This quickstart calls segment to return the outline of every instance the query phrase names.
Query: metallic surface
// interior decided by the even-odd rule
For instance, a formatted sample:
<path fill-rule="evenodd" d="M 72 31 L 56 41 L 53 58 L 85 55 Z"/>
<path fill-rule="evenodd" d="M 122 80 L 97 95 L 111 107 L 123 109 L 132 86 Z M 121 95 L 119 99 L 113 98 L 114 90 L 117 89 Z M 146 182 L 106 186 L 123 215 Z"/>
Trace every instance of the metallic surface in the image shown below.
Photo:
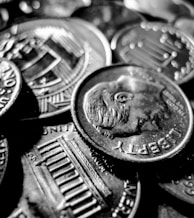
<path fill-rule="evenodd" d="M 193 115 L 192 110 L 187 98 L 180 88 L 168 78 L 149 69 L 126 65 L 116 65 L 102 68 L 93 74 L 83 78 L 76 87 L 73 93 L 71 108 L 72 117 L 75 124 L 82 137 L 90 143 L 91 145 L 107 154 L 119 159 L 137 162 L 150 162 L 172 157 L 183 149 L 188 142 L 191 136 L 193 127 Z"/>
<path fill-rule="evenodd" d="M 87 37 L 92 35 L 90 27 L 84 31 L 84 33 L 78 35 L 77 30 L 71 26 L 71 22 L 67 20 L 53 19 L 38 19 L 13 25 L 1 33 L 0 42 L 1 47 L 0 56 L 5 57 L 13 61 L 19 68 L 25 80 L 36 96 L 39 103 L 40 111 L 40 118 L 44 118 L 53 116 L 69 110 L 72 91 L 76 83 L 84 76 L 91 73 L 95 70 L 110 63 L 111 61 L 111 55 L 108 43 L 102 33 L 99 33 L 100 37 L 99 38 L 95 32 L 92 39 Z"/>
<path fill-rule="evenodd" d="M 126 25 L 130 25 L 132 26 L 146 19 L 143 16 L 136 12 L 126 8 L 121 2 L 110 1 L 108 2 L 92 4 L 91 6 L 87 7 L 83 7 L 75 11 L 71 16 L 72 17 L 77 17 L 88 21 L 94 25 L 102 31 L 105 35 L 109 41 L 110 41 L 113 35 L 120 29 Z"/>
<path fill-rule="evenodd" d="M 13 62 L 8 60 L 4 58 L 1 58 L 0 61 L 0 117 L 4 115 L 14 103 L 16 100 L 20 92 L 22 84 L 22 81 L 19 69 L 16 66 Z"/>
<path fill-rule="evenodd" d="M 70 0 L 72 1 L 66 0 L 21 0 L 19 5 L 21 10 L 25 13 L 28 14 L 32 13 L 36 15 L 36 16 L 43 17 L 45 16 L 50 17 L 69 17 L 74 11 L 80 7 L 82 7 L 87 6 L 91 4 L 91 0 Z"/>
<path fill-rule="evenodd" d="M 20 216 L 35 218 L 37 213 L 39 217 L 66 218 L 70 217 L 81 218 L 87 217 L 100 218 L 112 217 L 133 218 L 138 207 L 140 196 L 140 183 L 137 179 L 136 175 L 132 173 L 127 175 L 124 179 L 119 178 L 105 169 L 100 168 L 97 161 L 92 156 L 90 149 L 81 139 L 75 130 L 73 123 L 69 123 L 65 125 L 49 126 L 44 128 L 44 132 L 39 142 L 28 152 L 22 157 L 22 161 L 25 175 L 23 194 L 17 208 L 12 213 L 8 218 L 15 218 Z"/>
<path fill-rule="evenodd" d="M 159 73 L 163 73 L 174 81 L 179 84 L 186 82 L 191 79 L 194 75 L 194 67 L 193 63 L 194 57 L 194 41 L 189 38 L 186 34 L 172 26 L 163 23 L 151 22 L 142 22 L 142 24 L 131 27 L 130 26 L 123 29 L 116 33 L 112 40 L 111 47 L 114 51 L 117 58 L 122 61 L 126 63 L 131 63 L 140 65 L 146 67 L 150 67 L 154 69 Z"/>
<path fill-rule="evenodd" d="M 1 134 L 0 139 L 0 183 L 2 182 L 4 175 L 6 171 L 8 160 L 8 144 L 7 139 L 3 136 Z"/>

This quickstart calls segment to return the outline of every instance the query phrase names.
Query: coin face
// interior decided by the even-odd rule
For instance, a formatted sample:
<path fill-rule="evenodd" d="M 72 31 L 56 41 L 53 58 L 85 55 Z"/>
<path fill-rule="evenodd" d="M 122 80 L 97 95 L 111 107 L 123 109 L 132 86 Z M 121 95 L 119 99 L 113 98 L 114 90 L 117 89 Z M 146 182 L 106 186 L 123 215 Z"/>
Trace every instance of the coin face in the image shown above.
<path fill-rule="evenodd" d="M 193 123 L 193 116 L 191 107 L 185 95 L 179 87 L 168 78 L 150 69 L 126 65 L 112 65 L 114 66 L 105 67 L 98 70 L 93 74 L 86 77 L 77 85 L 72 98 L 71 112 L 75 124 L 82 137 L 92 145 L 109 155 L 119 159 L 137 162 L 147 162 L 156 161 L 171 157 L 180 151 L 186 144 L 191 136 Z"/>
<path fill-rule="evenodd" d="M 77 81 L 84 76 L 105 65 L 110 64 L 111 60 L 110 51 L 110 47 L 104 47 L 105 43 L 100 41 L 103 38 L 93 37 L 92 42 L 87 36 L 87 28 L 85 35 L 79 35 L 67 20 L 53 19 L 38 19 L 36 20 L 30 21 L 14 25 L 2 32 L 0 39 L 0 45 L 1 47 L 0 56 L 5 57 L 13 61 L 19 68 L 26 82 L 32 89 L 37 98 L 41 113 L 40 118 L 46 118 L 63 112 L 69 110 L 72 91 Z M 94 46 L 96 42 L 99 46 L 97 51 Z M 106 40 L 105 36 L 102 40 Z M 109 48 L 109 53 L 106 52 Z"/>
<path fill-rule="evenodd" d="M 14 103 L 18 96 L 20 92 L 21 88 L 22 82 L 19 70 L 18 69 L 14 63 L 4 58 L 1 58 L 0 61 L 0 116 L 4 116 L 2 115 L 5 114 Z"/>
<path fill-rule="evenodd" d="M 127 8 L 120 2 L 114 2 L 109 1 L 109 2 L 100 3 L 92 4 L 92 5 L 88 7 L 84 7 L 80 8 L 73 13 L 71 17 L 78 17 L 80 18 L 88 21 L 94 25 L 98 28 L 104 33 L 108 40 L 111 40 L 112 36 L 116 33 L 116 31 L 126 25 L 133 25 L 139 23 L 144 20 L 145 20 L 143 16 L 138 13 Z"/>
<path fill-rule="evenodd" d="M 166 24 L 159 23 L 145 22 L 140 23 L 142 24 L 136 26 L 123 28 L 123 29 L 116 33 L 111 42 L 111 47 L 114 51 L 118 59 L 126 63 L 131 63 L 140 65 L 146 67 L 152 68 L 159 72 L 164 74 L 170 78 L 177 83 L 180 84 L 187 81 L 194 76 L 194 66 L 193 62 L 194 56 L 194 45 L 193 40 L 190 40 L 190 37 L 174 27 Z"/>
<path fill-rule="evenodd" d="M 8 157 L 8 145 L 7 140 L 4 136 L 0 136 L 0 184 L 2 181 L 7 167 Z"/>
<path fill-rule="evenodd" d="M 23 196 L 18 208 L 13 212 L 13 216 L 20 213 L 30 217 L 36 217 L 33 212 L 34 209 L 38 209 L 37 213 L 44 217 L 97 217 L 108 218 L 106 217 L 130 218 L 134 217 L 139 203 L 140 195 L 140 183 L 134 173 L 128 174 L 126 178 L 122 179 L 99 167 L 98 163 L 92 157 L 90 149 L 81 139 L 77 133 L 73 124 L 71 123 L 65 125 L 61 125 L 45 128 L 44 134 L 36 145 L 22 157 L 22 162 L 25 169 L 25 187 Z M 30 208 L 30 204 L 35 206 Z M 47 210 L 51 211 L 49 215 Z"/>

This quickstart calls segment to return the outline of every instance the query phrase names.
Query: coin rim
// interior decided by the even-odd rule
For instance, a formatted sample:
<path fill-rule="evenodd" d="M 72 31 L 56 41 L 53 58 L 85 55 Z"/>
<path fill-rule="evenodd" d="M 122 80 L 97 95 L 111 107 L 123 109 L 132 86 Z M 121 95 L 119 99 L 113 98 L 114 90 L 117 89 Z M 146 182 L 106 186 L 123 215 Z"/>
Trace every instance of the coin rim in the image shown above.
<path fill-rule="evenodd" d="M 186 107 L 187 105 L 189 123 L 188 125 L 188 129 L 182 141 L 173 149 L 166 153 L 156 157 L 140 158 L 130 155 L 128 157 L 120 155 L 116 155 L 113 153 L 110 154 L 110 149 L 105 151 L 104 147 L 98 146 L 98 144 L 88 135 L 86 131 L 82 128 L 83 126 L 81 123 L 80 119 L 77 119 L 77 113 L 78 113 L 76 105 L 77 100 L 77 96 L 79 92 L 82 88 L 82 85 L 86 82 L 84 81 L 89 81 L 90 79 L 93 75 L 91 74 L 87 75 L 80 80 L 80 82 L 76 85 L 72 95 L 71 102 L 71 115 L 76 128 L 81 137 L 85 140 L 91 145 L 100 150 L 108 155 L 120 160 L 129 161 L 127 162 L 145 163 L 154 162 L 173 157 L 174 156 L 178 153 L 185 147 L 189 140 L 191 136 L 193 131 L 193 127 L 194 119 L 193 112 L 189 101 L 184 93 L 180 87 L 166 76 L 162 74 L 160 75 L 164 81 L 166 80 L 180 93 L 182 97 L 185 102 Z M 149 68 L 143 68 L 138 66 L 126 64 L 112 64 L 114 65 L 106 66 L 95 71 L 95 75 L 100 74 L 104 71 L 109 70 L 113 68 L 124 67 L 131 68 L 136 67 L 149 70 Z"/>
<path fill-rule="evenodd" d="M 163 28 L 165 28 L 167 33 L 168 31 L 169 33 L 173 32 L 173 34 L 181 36 L 180 37 L 180 38 L 186 40 L 185 44 L 187 45 L 187 41 L 191 46 L 192 44 L 193 47 L 188 49 L 190 53 L 191 49 L 193 50 L 193 53 L 194 53 L 194 39 L 191 37 L 186 33 L 168 23 L 156 22 L 143 21 L 138 24 L 136 24 L 132 26 L 126 26 L 118 31 L 118 32 L 114 34 L 110 43 L 110 46 L 115 55 L 118 60 L 123 61 L 123 60 L 117 51 L 117 46 L 119 38 L 121 38 L 122 37 L 124 32 L 128 32 L 135 28 L 140 27 L 141 29 L 141 25 L 150 25 L 155 27 L 156 25 L 159 30 Z M 193 68 L 188 74 L 182 75 L 184 76 L 180 79 L 176 80 L 174 78 L 170 80 L 172 80 L 179 85 L 183 84 L 193 78 L 194 78 L 194 66 Z M 163 71 L 165 71 L 165 67 L 164 66 Z M 194 59 L 194 55 L 193 55 L 193 59 Z M 159 74 L 163 74 L 162 72 Z M 189 62 L 191 62 L 190 59 Z M 190 54 L 189 55 L 191 58 Z M 147 68 L 146 66 L 145 68 Z M 162 30 L 161 31 L 162 33 Z"/>
<path fill-rule="evenodd" d="M 4 115 L 14 103 L 18 97 L 22 88 L 22 79 L 21 74 L 19 68 L 14 64 L 15 63 L 5 58 L 0 58 L 0 63 L 5 62 L 7 62 L 10 66 L 11 64 L 11 69 L 13 69 L 15 75 L 16 81 L 16 82 L 13 93 L 11 93 L 11 97 L 7 104 L 3 108 L 0 112 L 0 117 L 4 116 Z"/>

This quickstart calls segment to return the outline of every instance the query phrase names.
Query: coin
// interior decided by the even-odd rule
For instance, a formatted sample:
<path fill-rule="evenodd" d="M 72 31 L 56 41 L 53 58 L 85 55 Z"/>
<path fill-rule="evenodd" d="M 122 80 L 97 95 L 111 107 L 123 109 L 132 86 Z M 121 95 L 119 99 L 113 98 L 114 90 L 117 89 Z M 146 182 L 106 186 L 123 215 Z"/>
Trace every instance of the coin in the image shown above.
<path fill-rule="evenodd" d="M 194 45 L 193 40 L 189 40 L 191 38 L 181 31 L 172 26 L 165 24 L 157 22 L 142 22 L 142 24 L 131 27 L 126 27 L 116 33 L 111 42 L 111 47 L 114 51 L 116 57 L 120 60 L 126 63 L 131 63 L 155 69 L 159 73 L 163 73 L 174 81 L 179 84 L 186 82 L 192 78 L 194 73 L 194 67 L 193 63 L 194 55 Z"/>
<path fill-rule="evenodd" d="M 6 171 L 8 160 L 8 143 L 6 138 L 2 135 L 0 137 L 0 183 L 2 182 L 4 175 Z"/>
<path fill-rule="evenodd" d="M 127 8 L 120 2 L 108 1 L 110 2 L 104 2 L 93 4 L 90 6 L 77 9 L 71 16 L 72 17 L 77 17 L 88 21 L 94 25 L 102 31 L 105 35 L 109 41 L 110 41 L 113 35 L 121 28 L 126 25 L 130 25 L 131 26 L 145 20 L 143 16 L 140 14 Z"/>
<path fill-rule="evenodd" d="M 108 45 L 108 41 L 106 44 L 106 39 L 101 33 L 101 38 L 93 37 L 92 42 L 87 36 L 87 28 L 85 31 L 85 35 L 79 35 L 67 20 L 53 19 L 38 19 L 13 25 L 1 33 L 0 42 L 1 49 L 0 54 L 1 57 L 5 57 L 13 61 L 19 68 L 26 82 L 33 91 L 36 96 L 39 103 L 40 113 L 39 118 L 45 118 L 53 116 L 69 110 L 70 106 L 70 98 L 75 85 L 79 79 L 86 75 L 103 66 L 108 65 L 111 61 L 110 50 L 110 46 L 105 48 L 104 45 Z M 96 50 L 95 44 L 98 44 L 98 50 Z M 102 43 L 101 40 L 105 40 Z"/>
<path fill-rule="evenodd" d="M 39 16 L 44 17 L 42 16 L 56 17 L 69 17 L 77 8 L 87 6 L 91 4 L 91 0 L 70 0 L 72 1 L 66 0 L 53 0 L 55 1 L 49 0 L 26 0 L 20 2 L 20 7 L 23 12 L 27 14 L 33 13 L 35 16 Z"/>
<path fill-rule="evenodd" d="M 14 104 L 20 93 L 21 88 L 22 84 L 22 81 L 19 69 L 16 66 L 13 62 L 8 60 L 4 58 L 0 58 L 0 117 L 4 116 L 4 114 L 6 114 Z"/>
<path fill-rule="evenodd" d="M 76 87 L 73 93 L 71 105 L 71 112 L 73 120 L 81 136 L 93 146 L 109 155 L 122 160 L 138 162 L 148 162 L 157 161 L 162 159 L 169 158 L 180 152 L 188 142 L 192 133 L 193 125 L 193 115 L 192 110 L 187 98 L 178 85 L 165 76 L 157 73 L 153 70 L 144 68 L 127 65 L 113 65 L 111 66 L 102 68 L 89 75 L 80 81 Z"/>
<path fill-rule="evenodd" d="M 158 218 L 189 218 L 190 216 L 189 217 L 184 215 L 176 209 L 174 207 L 164 204 L 163 205 L 159 205 L 158 210 Z"/>
<path fill-rule="evenodd" d="M 193 150 L 188 150 L 181 160 L 177 160 L 176 162 L 177 166 L 173 166 L 172 170 L 171 168 L 172 173 L 169 174 L 168 178 L 166 178 L 166 169 L 165 172 L 159 173 L 157 175 L 158 181 L 158 185 L 164 190 L 169 193 L 174 197 L 180 200 L 181 202 L 186 203 L 192 205 L 194 204 L 194 174 L 193 165 L 194 155 Z M 192 144 L 192 139 L 191 142 Z"/>
<path fill-rule="evenodd" d="M 164 183 L 160 182 L 159 185 L 165 190 L 177 198 L 185 202 L 193 205 L 194 203 L 194 175 L 193 173 L 189 173 L 191 174 L 186 175 L 182 178 L 175 180 L 170 181 L 172 182 Z"/>
<path fill-rule="evenodd" d="M 70 123 L 63 125 L 59 125 L 51 127 L 45 127 L 45 131 L 40 140 L 31 151 L 27 152 L 22 158 L 26 176 L 28 172 L 28 179 L 25 180 L 25 195 L 21 198 L 23 199 L 16 210 L 12 214 L 24 213 L 28 218 L 27 214 L 32 214 L 28 217 L 37 217 L 30 212 L 29 203 L 39 210 L 40 217 L 86 217 L 114 217 L 131 218 L 135 215 L 139 202 L 141 185 L 136 175 L 130 174 L 124 179 L 119 178 L 107 171 L 100 168 L 97 163 L 92 157 L 89 147 L 83 142 L 75 130 L 74 123 Z M 46 206 L 52 211 L 52 216 L 45 210 Z M 36 183 L 35 188 L 31 187 L 32 181 Z M 12 218 L 18 216 L 9 216 Z"/>

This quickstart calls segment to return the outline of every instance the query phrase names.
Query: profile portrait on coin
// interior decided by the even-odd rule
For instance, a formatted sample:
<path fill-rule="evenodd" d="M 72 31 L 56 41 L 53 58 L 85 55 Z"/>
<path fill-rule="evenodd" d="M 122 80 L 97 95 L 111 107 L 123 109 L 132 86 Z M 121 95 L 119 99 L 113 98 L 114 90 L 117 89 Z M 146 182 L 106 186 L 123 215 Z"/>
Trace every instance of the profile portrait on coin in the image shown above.
<path fill-rule="evenodd" d="M 121 75 L 117 80 L 108 82 L 103 82 L 99 83 L 87 91 L 84 97 L 83 108 L 85 115 L 87 119 L 99 133 L 110 138 L 119 137 L 126 137 L 134 135 L 139 135 L 144 132 L 151 131 L 160 131 L 162 128 L 162 121 L 169 119 L 170 115 L 170 111 L 167 105 L 162 96 L 162 92 L 165 87 L 159 84 L 149 81 L 144 81 L 141 79 L 130 76 Z"/>

